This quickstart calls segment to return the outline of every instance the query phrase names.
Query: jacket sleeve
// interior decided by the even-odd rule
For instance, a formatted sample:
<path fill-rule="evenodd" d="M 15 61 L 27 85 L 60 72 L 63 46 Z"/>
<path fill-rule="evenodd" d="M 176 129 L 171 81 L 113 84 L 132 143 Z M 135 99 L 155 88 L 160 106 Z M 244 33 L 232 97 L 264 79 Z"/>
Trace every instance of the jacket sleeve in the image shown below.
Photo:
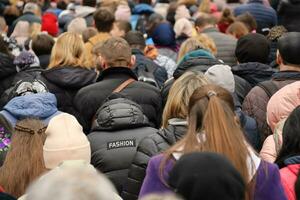
<path fill-rule="evenodd" d="M 134 158 L 128 174 L 127 182 L 122 193 L 122 197 L 126 200 L 134 200 L 138 199 L 138 196 L 144 179 L 146 174 L 146 169 L 149 161 L 152 156 L 157 154 L 158 153 L 158 149 L 153 139 L 149 137 L 147 137 L 141 141 L 137 149 L 137 152 Z"/>
<path fill-rule="evenodd" d="M 275 147 L 275 143 L 274 139 L 272 135 L 268 136 L 264 143 L 262 148 L 260 152 L 260 155 L 262 159 L 271 163 L 275 163 L 274 162 L 276 159 L 277 155 Z"/>

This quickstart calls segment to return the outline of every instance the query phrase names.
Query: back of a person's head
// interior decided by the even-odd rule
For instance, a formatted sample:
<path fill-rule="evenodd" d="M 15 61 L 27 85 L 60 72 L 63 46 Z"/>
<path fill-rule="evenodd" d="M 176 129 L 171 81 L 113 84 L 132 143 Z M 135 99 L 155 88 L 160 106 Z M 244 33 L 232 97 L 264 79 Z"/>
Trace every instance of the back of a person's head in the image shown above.
<path fill-rule="evenodd" d="M 235 19 L 234 18 L 232 11 L 228 8 L 225 8 L 222 13 L 221 20 L 220 18 L 219 23 L 223 23 L 225 22 L 229 23 L 233 23 Z"/>
<path fill-rule="evenodd" d="M 144 37 L 142 33 L 138 31 L 129 31 L 125 36 L 124 38 L 128 43 L 131 47 L 132 48 L 136 48 L 142 50 L 140 51 L 144 51 L 145 47 L 146 47 L 146 43 Z"/>
<path fill-rule="evenodd" d="M 95 11 L 93 16 L 95 25 L 96 29 L 97 27 L 98 32 L 110 32 L 113 26 L 113 24 L 115 20 L 114 14 L 108 9 L 104 8 L 99 8 L 99 9 Z"/>
<path fill-rule="evenodd" d="M 64 66 L 79 67 L 87 67 L 86 62 L 86 52 L 83 41 L 79 35 L 75 33 L 67 32 L 62 34 L 61 34 L 58 38 L 52 49 L 51 57 L 50 59 L 49 68 Z"/>
<path fill-rule="evenodd" d="M 196 20 L 195 23 L 195 27 L 204 27 L 208 25 L 215 25 L 216 23 L 216 21 L 214 17 L 208 14 L 204 14 L 200 15 Z"/>
<path fill-rule="evenodd" d="M 51 119 L 46 130 L 47 137 L 44 144 L 43 149 L 43 153 L 45 165 L 46 169 L 52 169 L 56 167 L 64 161 L 71 160 L 83 160 L 88 163 L 90 163 L 91 157 L 91 153 L 90 144 L 86 136 L 83 132 L 82 126 L 79 123 L 74 116 L 66 113 L 61 113 Z"/>
<path fill-rule="evenodd" d="M 204 75 L 200 72 L 192 71 L 188 71 L 181 76 L 175 81 L 170 90 L 168 95 L 168 99 L 165 106 L 163 114 L 163 126 L 165 129 L 168 125 L 168 120 L 172 119 L 173 118 L 177 118 L 186 119 L 188 110 L 188 106 L 190 97 L 192 94 L 197 88 L 202 86 L 208 84 L 208 82 Z"/>
<path fill-rule="evenodd" d="M 239 63 L 257 62 L 262 63 L 267 63 L 270 51 L 270 43 L 267 38 L 263 35 L 256 33 L 251 33 L 239 38 L 239 39 L 237 43 L 235 51 L 235 55 Z"/>
<path fill-rule="evenodd" d="M 238 39 L 242 37 L 243 36 L 247 35 L 249 32 L 248 28 L 246 27 L 244 23 L 237 21 L 233 23 L 227 28 L 226 33 L 232 35 Z"/>
<path fill-rule="evenodd" d="M 89 39 L 96 35 L 97 35 L 97 29 L 96 29 L 92 27 L 89 27 L 85 29 L 82 33 L 82 38 L 84 42 L 85 43 L 89 41 Z"/>
<path fill-rule="evenodd" d="M 120 29 L 118 30 L 123 30 L 125 34 L 132 30 L 132 26 L 131 25 L 128 21 L 122 20 L 119 20 L 115 21 L 116 26 Z"/>
<path fill-rule="evenodd" d="M 175 37 L 175 33 L 171 24 L 167 22 L 162 22 L 158 24 L 157 24 L 153 31 L 151 36 L 155 44 L 161 46 L 172 47 L 176 45 Z"/>
<path fill-rule="evenodd" d="M 53 45 L 54 47 L 55 42 L 52 36 L 51 36 L 47 34 L 38 34 L 32 38 L 32 42 L 31 45 L 32 49 L 37 56 L 44 55 L 50 55 L 52 50 Z"/>
<path fill-rule="evenodd" d="M 24 5 L 23 13 L 27 13 L 30 12 L 36 14 L 38 12 L 39 8 L 37 4 L 36 3 L 28 2 L 30 3 L 26 3 L 25 7 Z"/>
<path fill-rule="evenodd" d="M 87 28 L 86 20 L 84 18 L 78 17 L 74 19 L 69 23 L 67 30 L 69 32 L 76 33 L 80 35 L 84 32 L 83 31 Z"/>
<path fill-rule="evenodd" d="M 257 26 L 256 19 L 248 12 L 245 13 L 240 15 L 236 17 L 236 21 L 239 21 L 245 24 L 249 31 L 250 32 L 251 32 L 257 29 Z"/>
<path fill-rule="evenodd" d="M 70 162 L 65 162 L 57 168 L 49 172 L 32 184 L 28 189 L 26 193 L 27 195 L 25 199 L 28 200 L 52 200 L 54 196 L 56 200 L 118 200 L 122 199 L 116 194 L 116 191 L 112 184 L 104 175 L 99 173 L 90 165 L 86 163 L 79 164 L 77 160 Z"/>
<path fill-rule="evenodd" d="M 226 200 L 241 200 L 245 199 L 246 189 L 246 185 L 244 180 L 237 170 L 227 158 L 219 154 L 206 152 L 208 153 L 192 153 L 183 155 L 176 163 L 170 173 L 169 184 L 174 191 L 188 200 L 217 200 L 221 199 Z"/>
<path fill-rule="evenodd" d="M 300 59 L 299 55 L 300 47 L 300 33 L 298 32 L 288 32 L 278 39 L 278 50 L 283 63 L 283 64 L 288 65 L 290 65 L 300 67 Z"/>
<path fill-rule="evenodd" d="M 82 4 L 83 6 L 96 7 L 97 3 L 97 0 L 82 0 Z"/>
<path fill-rule="evenodd" d="M 99 54 L 102 56 L 108 66 L 108 67 L 112 67 L 129 66 L 131 63 L 131 50 L 130 46 L 125 39 L 118 37 L 113 37 L 102 43 L 103 44 L 98 45 L 98 49 L 94 48 L 94 53 L 98 55 Z"/>
<path fill-rule="evenodd" d="M 32 181 L 39 177 L 45 170 L 43 158 L 43 145 L 45 141 L 46 137 L 45 132 L 45 125 L 41 121 L 32 119 L 25 119 L 18 122 L 16 126 L 12 135 L 11 144 L 5 160 L 3 165 L 0 171 L 0 185 L 9 193 L 16 197 L 19 197 L 24 194 L 26 189 Z"/>
<path fill-rule="evenodd" d="M 286 28 L 284 26 L 280 25 L 279 26 L 275 26 L 271 28 L 267 36 L 266 37 L 271 41 L 275 41 L 277 42 L 280 37 L 284 35 L 284 34 L 288 32 Z"/>

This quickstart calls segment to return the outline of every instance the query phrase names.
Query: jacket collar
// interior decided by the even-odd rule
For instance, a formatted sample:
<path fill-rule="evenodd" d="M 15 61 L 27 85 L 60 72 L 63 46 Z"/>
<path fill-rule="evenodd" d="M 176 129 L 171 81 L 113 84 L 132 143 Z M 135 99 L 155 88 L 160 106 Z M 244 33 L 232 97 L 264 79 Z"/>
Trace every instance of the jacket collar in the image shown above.
<path fill-rule="evenodd" d="M 263 1 L 261 0 L 249 0 L 248 3 L 248 4 L 251 3 L 261 3 L 262 5 Z"/>
<path fill-rule="evenodd" d="M 132 54 L 135 55 L 144 55 L 144 53 L 139 49 L 132 49 Z"/>
<path fill-rule="evenodd" d="M 97 81 L 100 81 L 109 77 L 122 74 L 123 75 L 127 76 L 136 80 L 138 80 L 137 77 L 131 69 L 127 67 L 111 67 L 107 69 L 105 69 L 105 70 L 101 72 L 100 76 L 99 76 Z"/>
<path fill-rule="evenodd" d="M 202 31 L 202 33 L 206 33 L 215 32 L 219 32 L 219 30 L 218 29 L 214 27 L 209 27 L 211 28 L 207 28 Z"/>
<path fill-rule="evenodd" d="M 275 73 L 272 75 L 272 79 L 277 81 L 292 80 L 300 80 L 300 72 L 298 71 L 278 71 L 280 72 Z"/>
<path fill-rule="evenodd" d="M 284 163 L 286 166 L 289 165 L 296 164 L 300 164 L 300 156 L 294 156 L 292 157 L 291 157 L 285 160 Z"/>

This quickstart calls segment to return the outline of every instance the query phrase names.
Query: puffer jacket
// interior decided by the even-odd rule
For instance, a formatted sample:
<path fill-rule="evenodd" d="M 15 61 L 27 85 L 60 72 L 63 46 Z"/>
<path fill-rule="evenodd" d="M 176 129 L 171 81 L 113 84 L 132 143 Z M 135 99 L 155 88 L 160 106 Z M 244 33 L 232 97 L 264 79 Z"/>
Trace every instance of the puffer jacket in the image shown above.
<path fill-rule="evenodd" d="M 249 116 L 255 119 L 256 120 L 259 132 L 261 135 L 261 145 L 266 138 L 266 137 L 272 134 L 272 132 L 269 128 L 266 119 L 266 115 L 267 105 L 270 99 L 266 92 L 261 87 L 257 86 L 255 86 L 248 94 L 245 99 L 243 103 L 243 111 Z M 281 72 L 274 73 L 271 81 L 277 86 L 278 90 L 285 86 L 298 80 L 300 80 L 300 72 L 288 71 L 279 71 Z"/>
<path fill-rule="evenodd" d="M 217 58 L 222 60 L 226 64 L 230 66 L 232 66 L 236 65 L 237 61 L 235 55 L 235 50 L 237 42 L 237 40 L 233 37 L 220 32 L 219 32 L 217 28 L 208 28 L 203 31 L 203 33 L 204 33 L 213 39 L 216 45 L 217 49 L 217 54 L 216 56 Z"/>
<path fill-rule="evenodd" d="M 56 67 L 42 72 L 39 78 L 41 81 L 45 83 L 49 91 L 55 95 L 57 99 L 57 106 L 59 110 L 73 115 L 77 118 L 81 118 L 78 113 L 74 107 L 73 100 L 78 90 L 82 88 L 95 82 L 97 75 L 93 70 L 83 69 L 85 68 L 67 66 L 65 67 Z"/>
<path fill-rule="evenodd" d="M 92 157 L 91 158 L 91 164 L 100 171 L 105 174 L 114 184 L 119 192 L 120 193 L 122 191 L 127 178 L 129 168 L 136 152 L 138 145 L 143 138 L 156 132 L 157 130 L 150 127 L 147 117 L 144 115 L 140 106 L 131 100 L 123 98 L 117 98 L 108 101 L 101 106 L 96 114 L 95 127 L 92 132 L 88 136 L 91 146 Z"/>
<path fill-rule="evenodd" d="M 275 10 L 271 7 L 264 5 L 262 0 L 249 0 L 247 4 L 241 5 L 234 9 L 234 15 L 237 16 L 245 13 L 248 12 L 254 17 L 257 23 L 257 31 L 258 33 L 262 33 L 262 29 L 267 28 L 271 28 L 277 25 L 277 15 Z"/>
<path fill-rule="evenodd" d="M 169 126 L 165 129 L 163 129 L 152 135 L 148 136 L 141 141 L 138 147 L 137 152 L 134 158 L 130 168 L 126 185 L 122 193 L 122 198 L 125 200 L 134 200 L 138 199 L 139 192 L 146 174 L 146 169 L 150 158 L 162 152 L 167 149 L 181 139 L 187 130 L 187 122 L 181 119 L 170 119 L 169 122 Z"/>
<path fill-rule="evenodd" d="M 276 71 L 273 69 L 268 65 L 256 62 L 251 62 L 247 63 L 243 63 L 232 67 L 232 73 L 242 78 L 248 82 L 251 86 L 252 87 L 256 86 L 258 83 L 272 79 L 271 78 L 271 77 Z"/>
<path fill-rule="evenodd" d="M 300 168 L 300 156 L 296 156 L 289 158 L 284 161 L 286 167 L 285 167 L 281 169 L 280 170 L 281 181 L 286 195 L 288 200 L 297 200 L 295 192 L 295 185 L 298 175 Z"/>
<path fill-rule="evenodd" d="M 13 58 L 5 54 L 1 53 L 0 54 L 0 96 L 2 96 L 3 92 L 11 86 L 13 80 L 16 73 L 17 73 L 16 68 L 16 67 L 13 63 Z"/>

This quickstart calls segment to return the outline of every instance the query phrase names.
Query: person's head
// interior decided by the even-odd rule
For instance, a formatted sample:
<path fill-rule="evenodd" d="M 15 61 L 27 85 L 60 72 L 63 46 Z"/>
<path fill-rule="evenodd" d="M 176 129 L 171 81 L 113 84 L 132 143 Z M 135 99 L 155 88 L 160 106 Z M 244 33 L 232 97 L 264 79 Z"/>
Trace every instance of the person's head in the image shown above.
<path fill-rule="evenodd" d="M 181 46 L 178 54 L 177 61 L 180 62 L 185 55 L 190 52 L 193 51 L 200 49 L 204 49 L 208 51 L 209 51 L 205 45 L 200 42 L 200 41 L 195 38 L 190 38 L 188 39 L 184 42 L 183 42 Z"/>
<path fill-rule="evenodd" d="M 300 104 L 300 81 L 297 81 L 282 88 L 273 95 L 270 99 L 267 106 L 267 121 L 269 126 L 274 133 L 276 126 L 281 120 L 286 119 L 289 115 L 294 109 L 296 107 Z"/>
<path fill-rule="evenodd" d="M 131 24 L 127 21 L 122 20 L 118 20 L 114 22 L 113 28 L 110 32 L 113 37 L 123 37 L 132 29 Z"/>
<path fill-rule="evenodd" d="M 74 19 L 69 23 L 67 30 L 69 32 L 76 33 L 80 35 L 81 35 L 86 28 L 87 28 L 87 24 L 85 19 L 80 17 L 78 17 Z"/>
<path fill-rule="evenodd" d="M 248 29 L 249 32 L 252 32 L 256 30 L 257 28 L 257 24 L 255 18 L 248 12 L 245 13 L 240 15 L 236 17 L 236 21 L 238 21 L 244 23 Z"/>
<path fill-rule="evenodd" d="M 120 4 L 118 5 L 114 14 L 115 16 L 115 20 L 119 21 L 119 20 L 123 21 L 130 22 L 131 16 L 131 12 L 130 8 L 127 3 L 125 4 Z"/>
<path fill-rule="evenodd" d="M 30 3 L 26 3 L 25 7 L 24 5 L 23 13 L 32 13 L 36 15 L 38 15 L 40 11 L 39 8 L 39 7 L 36 3 L 28 2 Z"/>
<path fill-rule="evenodd" d="M 176 46 L 175 37 L 175 33 L 171 24 L 167 22 L 160 22 L 154 29 L 154 31 L 153 31 L 151 36 L 155 45 L 168 47 L 172 47 Z"/>
<path fill-rule="evenodd" d="M 284 35 L 284 34 L 288 32 L 286 28 L 284 26 L 280 25 L 281 26 L 275 26 L 271 28 L 267 36 L 266 36 L 268 40 L 272 41 L 276 41 L 277 42 L 280 37 Z"/>
<path fill-rule="evenodd" d="M 198 88 L 209 83 L 205 77 L 201 72 L 192 71 L 188 71 L 181 76 L 177 79 L 176 80 L 172 86 L 169 92 L 167 101 L 163 112 L 162 123 L 162 127 L 165 128 L 168 126 L 168 121 L 173 118 L 175 118 L 186 119 L 187 117 L 189 100 L 193 92 Z"/>
<path fill-rule="evenodd" d="M 8 27 L 4 18 L 5 17 L 0 17 L 0 33 L 7 33 L 8 29 Z"/>
<path fill-rule="evenodd" d="M 96 60 L 97 65 L 100 65 L 101 69 L 104 70 L 111 67 L 132 67 L 135 63 L 135 56 L 132 56 L 131 51 L 130 45 L 122 38 L 116 37 L 112 37 L 104 42 L 99 44 L 95 46 L 93 50 L 93 54 L 97 57 L 97 62 Z"/>
<path fill-rule="evenodd" d="M 169 180 L 169 184 L 174 191 L 178 194 L 189 200 L 199 200 L 197 199 L 206 200 L 218 199 L 227 200 L 240 200 L 245 199 L 246 189 L 246 182 L 230 161 L 223 156 L 219 154 L 207 152 L 203 153 L 194 153 L 184 155 L 177 161 L 170 173 Z"/>
<path fill-rule="evenodd" d="M 109 33 L 113 27 L 113 26 L 115 19 L 114 14 L 109 10 L 105 8 L 98 8 L 100 9 L 96 10 L 93 16 L 96 29 L 99 31 L 97 32 L 107 32 Z"/>
<path fill-rule="evenodd" d="M 138 31 L 129 31 L 125 36 L 124 38 L 128 43 L 132 49 L 138 49 L 142 51 L 143 52 L 144 52 L 146 45 L 145 39 L 142 33 Z"/>
<path fill-rule="evenodd" d="M 83 0 L 81 1 L 83 6 L 94 7 L 96 7 L 97 3 L 97 0 Z"/>
<path fill-rule="evenodd" d="M 50 60 L 49 67 L 50 68 L 52 68 L 62 66 L 70 66 L 83 67 L 87 67 L 86 64 L 86 56 L 84 43 L 79 35 L 74 33 L 68 33 L 68 32 L 59 36 L 56 42 L 53 47 Z"/>
<path fill-rule="evenodd" d="M 267 63 L 270 51 L 270 43 L 267 38 L 263 35 L 255 33 L 251 33 L 242 37 L 238 40 L 237 45 L 235 51 L 235 55 L 239 63 L 257 62 L 262 63 Z"/>
<path fill-rule="evenodd" d="M 190 98 L 188 108 L 188 131 L 182 140 L 178 142 L 165 153 L 167 161 L 175 150 L 181 149 L 179 152 L 184 154 L 197 151 L 202 152 L 207 151 L 221 154 L 228 158 L 233 164 L 242 176 L 245 182 L 248 182 L 249 173 L 247 163 L 247 159 L 249 152 L 238 120 L 234 112 L 234 103 L 232 95 L 225 89 L 219 86 L 211 85 L 203 85 L 205 86 L 199 87 L 195 90 Z"/>
<path fill-rule="evenodd" d="M 211 15 L 207 14 L 203 14 L 201 15 L 196 19 L 195 24 L 195 28 L 199 34 L 200 33 L 204 30 L 204 29 L 212 27 L 215 27 L 216 25 L 216 19 Z"/>
<path fill-rule="evenodd" d="M 176 38 L 183 37 L 188 37 L 186 38 L 192 37 L 193 30 L 193 26 L 191 22 L 187 19 L 186 18 L 182 18 L 180 19 L 175 22 L 174 29 L 176 36 Z"/>
<path fill-rule="evenodd" d="M 299 131 L 298 131 L 300 127 L 300 106 L 297 106 L 291 113 L 285 122 L 283 129 L 282 146 L 278 156 L 275 162 L 279 165 L 280 169 L 281 168 L 285 167 L 285 160 L 294 156 L 299 156 L 300 154 L 300 138 Z"/>
<path fill-rule="evenodd" d="M 205 13 L 210 14 L 211 12 L 211 6 L 210 8 L 211 3 L 210 0 L 202 0 L 199 6 L 198 12 L 199 11 L 201 13 Z"/>
<path fill-rule="evenodd" d="M 9 193 L 16 197 L 19 197 L 24 194 L 26 189 L 32 181 L 39 177 L 46 169 L 44 164 L 43 157 L 43 145 L 45 141 L 46 137 L 45 132 L 45 125 L 41 121 L 33 119 L 24 119 L 16 124 L 14 131 L 12 135 L 11 147 L 8 152 L 5 160 L 3 165 L 0 170 L 0 185 Z"/>
<path fill-rule="evenodd" d="M 43 149 L 44 162 L 47 169 L 53 169 L 64 161 L 73 160 L 82 160 L 86 162 L 86 163 L 90 163 L 91 159 L 91 151 L 90 144 L 86 136 L 83 132 L 82 126 L 79 123 L 74 116 L 66 113 L 63 113 L 56 116 L 51 119 L 45 132 L 47 137 L 44 144 Z"/>
<path fill-rule="evenodd" d="M 53 47 L 55 43 L 53 37 L 47 34 L 38 34 L 32 38 L 31 47 L 34 52 L 37 56 L 44 55 L 50 55 Z"/>
<path fill-rule="evenodd" d="M 97 172 L 95 168 L 87 163 L 82 163 L 78 161 L 69 161 L 61 164 L 60 166 L 44 175 L 41 179 L 36 180 L 27 190 L 26 194 L 26 199 L 35 200 L 52 200 L 54 196 L 56 200 L 80 200 L 84 199 L 95 200 L 116 200 L 120 199 L 116 194 L 116 190 L 112 184 L 104 175 Z"/>
<path fill-rule="evenodd" d="M 217 48 L 215 43 L 213 39 L 206 34 L 202 33 L 203 34 L 199 34 L 195 37 L 204 47 L 204 49 L 208 50 L 214 55 L 218 54 L 217 53 Z"/>
<path fill-rule="evenodd" d="M 152 35 L 152 33 L 158 24 L 160 24 L 164 19 L 165 18 L 161 15 L 157 13 L 154 13 L 150 15 L 146 23 L 146 31 L 148 35 Z"/>
<path fill-rule="evenodd" d="M 58 20 L 57 16 L 53 13 L 49 13 L 51 12 L 43 14 L 42 19 L 42 25 L 41 30 L 45 32 L 46 32 L 54 37 L 56 37 L 58 34 L 59 33 Z"/>
<path fill-rule="evenodd" d="M 280 70 L 283 70 L 281 66 L 282 65 L 291 66 L 297 68 L 297 69 L 300 68 L 300 59 L 299 55 L 300 47 L 300 33 L 298 32 L 289 32 L 280 37 L 277 44 L 278 48 L 277 55 L 277 62 L 280 66 Z"/>
<path fill-rule="evenodd" d="M 84 43 L 88 42 L 89 39 L 96 35 L 97 35 L 97 29 L 96 29 L 92 27 L 89 27 L 85 29 L 82 33 L 82 38 Z"/>
<path fill-rule="evenodd" d="M 219 23 L 226 23 L 230 24 L 234 22 L 235 20 L 234 16 L 232 12 L 229 8 L 225 8 L 222 13 L 221 20 L 220 18 Z"/>
<path fill-rule="evenodd" d="M 246 27 L 244 23 L 240 22 L 237 22 L 239 21 L 233 23 L 227 28 L 226 33 L 227 34 L 232 35 L 234 37 L 238 39 L 242 37 L 243 36 L 247 35 L 249 32 L 248 28 Z"/>

